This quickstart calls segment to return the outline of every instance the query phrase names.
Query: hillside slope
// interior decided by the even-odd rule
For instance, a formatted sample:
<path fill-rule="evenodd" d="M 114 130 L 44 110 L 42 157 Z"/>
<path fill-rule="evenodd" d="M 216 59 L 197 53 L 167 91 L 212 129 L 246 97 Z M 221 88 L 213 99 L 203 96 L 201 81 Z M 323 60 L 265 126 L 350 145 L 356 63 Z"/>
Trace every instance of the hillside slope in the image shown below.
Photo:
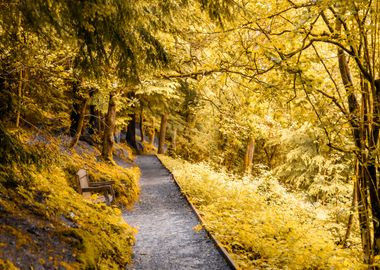
<path fill-rule="evenodd" d="M 0 156 L 1 160 L 0 187 L 0 269 L 122 269 L 131 259 L 132 246 L 134 242 L 134 229 L 124 222 L 121 216 L 120 207 L 127 207 L 135 201 L 139 192 L 137 183 L 140 173 L 137 167 L 126 169 L 116 165 L 97 161 L 98 150 L 81 141 L 75 149 L 67 149 L 67 138 L 56 138 L 34 134 L 27 130 L 15 132 L 5 132 L 1 138 L 1 143 L 4 150 Z M 103 204 L 96 204 L 85 200 L 77 191 L 77 186 L 75 174 L 79 168 L 87 168 L 93 181 L 114 180 L 117 197 L 116 204 L 110 207 Z"/>

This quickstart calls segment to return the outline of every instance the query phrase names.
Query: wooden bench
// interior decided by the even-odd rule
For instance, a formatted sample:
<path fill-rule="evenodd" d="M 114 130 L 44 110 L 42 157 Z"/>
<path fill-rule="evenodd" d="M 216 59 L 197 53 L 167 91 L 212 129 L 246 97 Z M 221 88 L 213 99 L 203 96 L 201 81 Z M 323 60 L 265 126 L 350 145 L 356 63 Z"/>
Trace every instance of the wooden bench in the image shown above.
<path fill-rule="evenodd" d="M 99 196 L 96 200 L 96 202 L 104 202 L 108 205 L 112 204 L 111 203 L 115 198 L 115 193 L 113 187 L 114 181 L 94 182 L 90 182 L 89 179 L 87 172 L 85 169 L 81 169 L 75 174 L 77 174 L 77 178 L 79 186 L 79 193 L 81 193 L 84 197 L 89 198 L 91 197 L 91 194 L 98 193 L 102 194 L 102 196 Z"/>

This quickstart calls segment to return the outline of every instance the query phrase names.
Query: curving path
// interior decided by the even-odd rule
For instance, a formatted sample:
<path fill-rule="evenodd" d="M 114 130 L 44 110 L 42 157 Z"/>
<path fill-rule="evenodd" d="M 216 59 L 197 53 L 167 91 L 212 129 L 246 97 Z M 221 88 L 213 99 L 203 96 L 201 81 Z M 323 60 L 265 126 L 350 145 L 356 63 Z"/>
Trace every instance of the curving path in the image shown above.
<path fill-rule="evenodd" d="M 139 232 L 136 237 L 136 244 L 134 248 L 134 264 L 126 269 L 153 269 L 157 270 L 202 269 L 208 270 L 215 269 L 231 269 L 207 235 L 205 231 L 195 232 L 192 228 L 200 223 L 171 177 L 169 173 L 155 156 L 138 156 L 136 161 L 142 172 L 142 176 L 140 180 L 141 191 L 140 198 L 140 202 L 136 204 L 134 210 L 123 214 L 124 219 L 131 225 L 137 228 Z"/>

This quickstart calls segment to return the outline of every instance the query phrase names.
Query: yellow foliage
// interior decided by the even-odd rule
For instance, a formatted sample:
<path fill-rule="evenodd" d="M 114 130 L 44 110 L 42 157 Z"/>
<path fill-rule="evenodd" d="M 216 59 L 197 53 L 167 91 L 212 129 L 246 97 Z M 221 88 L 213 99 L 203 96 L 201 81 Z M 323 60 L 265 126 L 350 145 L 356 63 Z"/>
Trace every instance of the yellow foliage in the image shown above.
<path fill-rule="evenodd" d="M 129 262 L 134 241 L 134 229 L 127 225 L 122 218 L 120 209 L 115 207 L 108 207 L 104 204 L 94 204 L 85 200 L 81 195 L 68 186 L 64 171 L 58 166 L 51 166 L 49 170 L 35 171 L 31 174 L 33 178 L 31 185 L 28 187 L 18 187 L 17 192 L 23 199 L 24 203 L 32 206 L 35 210 L 48 219 L 55 221 L 61 219 L 67 220 L 64 229 L 60 228 L 60 233 L 63 240 L 72 238 L 77 239 L 80 243 L 74 248 L 78 249 L 78 261 L 87 267 L 92 268 L 103 266 L 103 268 L 115 269 L 114 265 L 122 266 Z M 41 203 L 35 200 L 36 192 L 42 193 L 44 197 Z"/>
<path fill-rule="evenodd" d="M 76 191 L 78 186 L 75 176 L 76 171 L 80 168 L 87 169 L 93 181 L 114 180 L 117 198 L 116 202 L 122 206 L 129 206 L 137 199 L 139 191 L 138 180 L 140 173 L 139 168 L 124 168 L 102 162 L 98 162 L 93 154 L 74 150 L 60 154 L 57 145 L 52 145 L 47 146 L 43 145 L 39 146 L 48 158 L 40 165 L 30 164 L 13 164 L 13 167 L 5 168 L 0 175 L 0 192 L 6 196 L 0 197 L 0 208 L 11 216 L 16 216 L 21 219 L 27 219 L 32 215 L 51 224 L 51 232 L 72 247 L 72 253 L 76 260 L 75 262 L 56 261 L 67 269 L 120 269 L 130 262 L 136 230 L 129 226 L 122 218 L 121 211 L 116 205 L 109 207 L 103 203 L 95 204 L 86 200 Z M 33 241 L 28 241 L 29 237 L 13 226 L 1 226 L 0 231 L 5 231 L 17 237 L 17 245 L 33 245 Z M 11 262 L 0 260 L 0 270 L 5 265 L 11 265 Z M 36 258 L 40 263 L 44 262 L 45 258 Z M 58 259 L 52 256 L 51 261 Z M 22 204 L 15 204 L 21 200 Z M 13 200 L 4 200 L 9 197 Z"/>
<path fill-rule="evenodd" d="M 13 263 L 8 260 L 5 260 L 5 261 L 0 258 L 0 270 L 16 270 L 20 269 L 16 267 Z"/>
<path fill-rule="evenodd" d="M 144 141 L 143 144 L 143 152 L 146 154 L 152 154 L 157 153 L 157 148 L 152 144 L 148 142 Z"/>
<path fill-rule="evenodd" d="M 248 179 L 239 179 L 221 172 L 217 173 L 204 164 L 191 164 L 184 161 L 172 159 L 164 156 L 160 156 L 161 160 L 168 166 L 180 184 L 182 190 L 196 207 L 202 216 L 205 222 L 204 226 L 218 239 L 237 263 L 241 269 L 360 269 L 360 250 L 342 249 L 334 244 L 334 240 L 330 232 L 313 215 L 309 209 L 305 209 L 293 201 L 286 198 L 279 192 L 263 191 L 264 187 Z"/>
<path fill-rule="evenodd" d="M 100 181 L 108 181 L 110 180 L 115 181 L 114 188 L 116 195 L 116 199 L 115 203 L 119 204 L 122 207 L 131 207 L 133 203 L 137 200 L 139 193 L 138 180 L 140 177 L 140 172 L 139 167 L 125 168 L 104 162 L 98 162 L 94 153 L 88 152 L 84 149 L 77 148 L 77 151 L 72 152 L 69 158 L 66 157 L 66 168 L 69 174 L 70 180 L 70 185 L 76 190 L 78 185 L 75 174 L 81 168 L 86 169 L 90 177 L 90 180 L 95 182 Z M 129 148 L 125 148 L 128 153 L 128 158 L 132 158 L 132 152 Z M 119 158 L 127 159 L 127 157 L 122 156 Z"/>
<path fill-rule="evenodd" d="M 200 232 L 203 228 L 201 224 L 199 224 L 195 226 L 194 225 L 193 230 L 196 232 Z"/>

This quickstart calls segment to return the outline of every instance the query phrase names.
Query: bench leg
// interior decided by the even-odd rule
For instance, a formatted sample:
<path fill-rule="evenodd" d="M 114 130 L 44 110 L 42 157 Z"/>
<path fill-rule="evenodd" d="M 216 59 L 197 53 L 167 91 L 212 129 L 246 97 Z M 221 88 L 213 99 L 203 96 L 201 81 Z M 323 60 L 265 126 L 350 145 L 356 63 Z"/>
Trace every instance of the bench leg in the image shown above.
<path fill-rule="evenodd" d="M 104 193 L 103 193 L 106 203 L 107 206 L 110 206 L 110 201 L 109 194 L 108 190 L 104 190 Z"/>

